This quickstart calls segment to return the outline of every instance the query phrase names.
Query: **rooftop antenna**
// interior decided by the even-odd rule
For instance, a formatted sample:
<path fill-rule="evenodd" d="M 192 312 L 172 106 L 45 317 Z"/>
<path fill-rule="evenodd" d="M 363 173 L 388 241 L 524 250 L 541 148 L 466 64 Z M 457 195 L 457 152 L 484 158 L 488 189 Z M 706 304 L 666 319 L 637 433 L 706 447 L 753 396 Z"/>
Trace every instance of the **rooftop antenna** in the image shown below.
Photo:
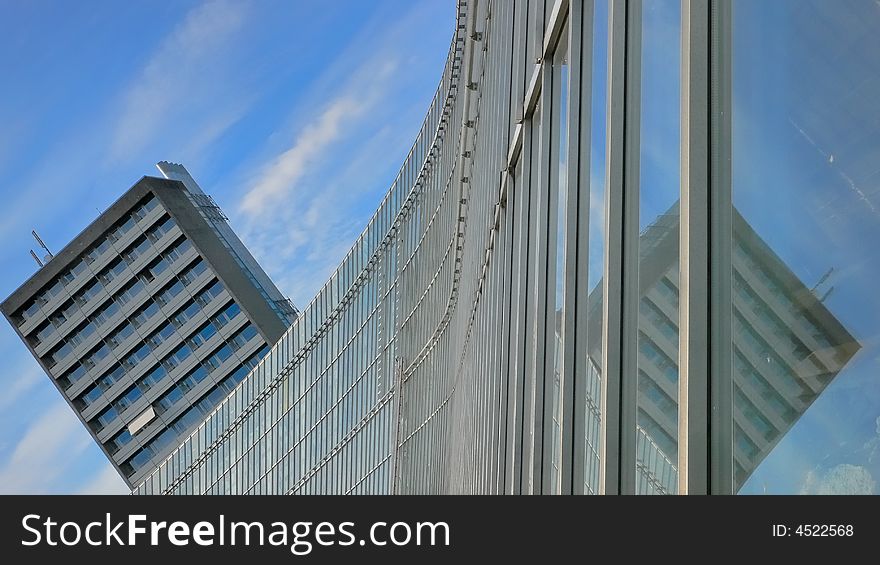
<path fill-rule="evenodd" d="M 39 268 L 41 268 L 45 265 L 43 263 L 33 249 L 31 249 L 30 252 L 31 255 L 38 265 Z"/>
<path fill-rule="evenodd" d="M 835 271 L 835 267 L 832 266 L 827 270 L 814 286 L 811 290 L 814 294 L 822 284 L 826 282 L 831 275 Z"/>
<path fill-rule="evenodd" d="M 44 257 L 44 261 L 49 262 L 47 261 L 51 260 L 54 256 L 48 248 L 40 237 L 35 230 L 32 230 L 32 234 L 34 238 L 40 247 L 46 252 L 46 256 Z"/>

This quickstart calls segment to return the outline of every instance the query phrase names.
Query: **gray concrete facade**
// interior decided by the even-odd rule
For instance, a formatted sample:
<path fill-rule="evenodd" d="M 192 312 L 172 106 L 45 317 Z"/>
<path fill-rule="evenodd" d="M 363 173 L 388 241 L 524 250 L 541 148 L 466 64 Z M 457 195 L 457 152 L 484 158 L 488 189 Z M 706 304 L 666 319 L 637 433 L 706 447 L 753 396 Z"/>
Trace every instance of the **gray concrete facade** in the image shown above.
<path fill-rule="evenodd" d="M 284 313 L 266 297 L 265 282 L 259 286 L 240 265 L 218 235 L 214 222 L 190 197 L 184 182 L 144 176 L 0 305 L 0 309 L 42 368 L 126 482 L 134 486 L 157 466 L 250 370 L 286 330 L 296 313 L 292 306 Z M 271 292 L 282 296 L 272 284 Z"/>

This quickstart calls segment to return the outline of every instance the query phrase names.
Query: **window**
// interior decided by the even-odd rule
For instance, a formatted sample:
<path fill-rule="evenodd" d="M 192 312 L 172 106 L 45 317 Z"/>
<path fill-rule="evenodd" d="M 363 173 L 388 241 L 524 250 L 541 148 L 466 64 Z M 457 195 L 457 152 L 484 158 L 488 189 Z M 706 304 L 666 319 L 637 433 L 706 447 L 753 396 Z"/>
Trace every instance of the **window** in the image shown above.
<path fill-rule="evenodd" d="M 158 206 L 158 201 L 154 196 L 150 195 L 136 208 L 132 212 L 132 216 L 139 221 L 148 215 L 153 210 Z"/>
<path fill-rule="evenodd" d="M 149 463 L 152 458 L 152 453 L 150 449 L 146 448 L 142 448 L 127 462 L 121 467 L 123 470 L 129 477 L 133 475 L 144 466 Z"/>
<path fill-rule="evenodd" d="M 247 376 L 250 371 L 249 363 L 245 363 L 230 374 L 224 381 L 225 382 L 229 392 L 231 392 L 239 382 L 240 382 Z"/>
<path fill-rule="evenodd" d="M 87 302 L 96 297 L 103 291 L 103 284 L 97 280 L 82 290 L 74 296 L 74 301 L 81 307 L 85 306 Z"/>
<path fill-rule="evenodd" d="M 125 342 L 129 337 L 135 333 L 134 327 L 128 322 L 124 322 L 120 327 L 107 338 L 107 343 L 115 349 L 121 344 Z"/>
<path fill-rule="evenodd" d="M 124 221 L 115 228 L 110 232 L 109 232 L 107 237 L 113 242 L 117 241 L 130 231 L 135 224 L 135 218 L 129 215 Z"/>
<path fill-rule="evenodd" d="M 136 299 L 145 288 L 145 284 L 143 280 L 139 279 L 136 279 L 127 284 L 117 295 L 116 297 L 122 304 L 126 304 Z"/>
<path fill-rule="evenodd" d="M 125 272 L 126 265 L 121 259 L 117 258 L 112 261 L 108 267 L 103 270 L 98 276 L 99 279 L 105 286 L 108 285 L 121 274 Z"/>
<path fill-rule="evenodd" d="M 217 296 L 226 289 L 220 281 L 215 281 L 211 286 L 206 289 L 205 293 L 213 298 Z"/>
<path fill-rule="evenodd" d="M 123 365 L 129 370 L 131 370 L 147 357 L 151 351 L 149 345 L 143 344 L 132 353 L 127 356 L 123 362 Z"/>
<path fill-rule="evenodd" d="M 249 324 L 238 332 L 230 339 L 230 343 L 236 351 L 245 345 L 258 334 L 255 327 Z"/>
<path fill-rule="evenodd" d="M 74 347 L 70 342 L 63 342 L 55 347 L 49 355 L 43 359 L 48 367 L 52 367 L 58 363 L 63 362 L 66 357 L 71 353 Z"/>
<path fill-rule="evenodd" d="M 203 415 L 208 415 L 225 397 L 227 393 L 223 388 L 218 386 L 209 391 L 196 405 Z M 200 419 L 195 422 L 198 423 Z"/>
<path fill-rule="evenodd" d="M 155 228 L 157 232 L 162 234 L 166 233 L 172 229 L 176 226 L 176 222 L 170 217 L 166 215 L 164 220 L 160 220 L 161 223 Z"/>
<path fill-rule="evenodd" d="M 174 334 L 174 327 L 170 322 L 166 322 L 148 338 L 148 342 L 154 349 L 159 347 L 163 343 Z"/>
<path fill-rule="evenodd" d="M 156 455 L 160 454 L 170 446 L 174 444 L 177 434 L 171 429 L 166 429 L 155 437 L 149 444 L 151 451 Z"/>
<path fill-rule="evenodd" d="M 223 345 L 213 354 L 209 358 L 205 360 L 205 363 L 212 371 L 218 367 L 232 355 L 232 350 L 229 345 Z"/>
<path fill-rule="evenodd" d="M 193 334 L 189 339 L 189 343 L 193 350 L 196 350 L 217 333 L 216 327 L 210 323 L 205 323 L 202 327 Z"/>
<path fill-rule="evenodd" d="M 98 379 L 97 378 L 96 384 L 105 392 L 111 388 L 115 383 L 119 382 L 125 373 L 125 371 L 121 365 L 117 363 L 110 368 L 107 372 Z"/>
<path fill-rule="evenodd" d="M 58 279 L 46 292 L 49 299 L 53 298 L 61 294 L 64 289 L 64 285 L 62 280 Z"/>
<path fill-rule="evenodd" d="M 200 259 L 196 259 L 196 261 L 180 275 L 180 278 L 186 285 L 190 285 L 200 275 L 206 270 L 206 264 Z"/>
<path fill-rule="evenodd" d="M 126 427 L 119 432 L 111 439 L 104 443 L 104 447 L 111 456 L 118 452 L 120 449 L 131 441 L 131 435 Z"/>
<path fill-rule="evenodd" d="M 253 355 L 248 359 L 247 363 L 251 370 L 255 368 L 259 363 L 268 353 L 270 349 L 269 345 L 264 345 Z"/>
<path fill-rule="evenodd" d="M 150 195 L 143 205 L 143 209 L 145 213 L 148 213 L 154 209 L 158 206 L 158 199 L 154 196 Z"/>
<path fill-rule="evenodd" d="M 172 300 L 172 299 L 183 291 L 184 285 L 179 280 L 175 280 L 155 297 L 156 301 L 163 306 Z"/>
<path fill-rule="evenodd" d="M 87 389 L 81 396 L 74 400 L 74 404 L 82 411 L 93 403 L 103 395 L 103 391 L 98 385 L 93 385 Z"/>
<path fill-rule="evenodd" d="M 172 353 L 167 356 L 162 362 L 166 369 L 170 371 L 179 365 L 191 355 L 192 351 L 188 345 L 181 345 Z"/>
<path fill-rule="evenodd" d="M 149 266 L 145 269 L 144 274 L 149 274 L 149 280 L 151 281 L 162 273 L 166 271 L 169 266 L 169 261 L 165 258 L 159 257 L 151 262 Z"/>
<path fill-rule="evenodd" d="M 188 271 L 194 278 L 197 277 L 206 271 L 207 267 L 206 263 L 199 257 L 191 266 Z"/>
<path fill-rule="evenodd" d="M 734 1 L 727 22 L 731 41 L 718 66 L 729 70 L 719 74 L 722 99 L 729 100 L 729 122 L 728 137 L 719 145 L 726 148 L 723 184 L 731 189 L 730 288 L 731 369 L 734 383 L 732 455 L 737 466 L 732 489 L 744 494 L 876 494 L 877 415 L 880 411 L 876 383 L 880 320 L 877 316 L 876 272 L 880 272 L 880 257 L 870 244 L 880 236 L 876 166 L 880 149 L 875 103 L 880 97 L 880 35 L 880 13 L 875 2 Z"/>
<path fill-rule="evenodd" d="M 200 305 L 194 302 L 191 302 L 181 310 L 173 317 L 172 322 L 178 329 L 180 328 L 200 312 Z"/>
<path fill-rule="evenodd" d="M 69 335 L 68 338 L 69 343 L 74 347 L 76 347 L 83 343 L 87 338 L 95 333 L 95 325 L 91 322 L 86 322 Z"/>
<path fill-rule="evenodd" d="M 68 300 L 63 304 L 50 316 L 50 320 L 55 327 L 59 328 L 67 322 L 67 320 L 73 318 L 79 310 L 73 300 Z"/>
<path fill-rule="evenodd" d="M 183 238 L 176 243 L 169 247 L 163 254 L 169 261 L 175 261 L 192 247 L 190 240 Z"/>
<path fill-rule="evenodd" d="M 34 301 L 30 302 L 28 306 L 21 312 L 21 317 L 25 320 L 32 318 L 37 315 L 40 311 L 40 306 L 35 299 Z"/>
<path fill-rule="evenodd" d="M 136 327 L 140 327 L 146 324 L 159 310 L 159 306 L 152 300 L 148 300 L 139 310 L 132 315 L 131 320 Z"/>
<path fill-rule="evenodd" d="M 199 365 L 187 374 L 178 384 L 184 393 L 192 389 L 206 377 L 208 373 L 204 366 Z"/>
<path fill-rule="evenodd" d="M 84 260 L 79 260 L 74 263 L 70 268 L 69 274 L 74 278 L 78 278 L 83 275 L 87 273 L 88 269 L 87 265 Z"/>
<path fill-rule="evenodd" d="M 89 422 L 89 424 L 95 433 L 99 433 L 110 424 L 118 418 L 118 413 L 115 407 L 111 405 Z"/>
<path fill-rule="evenodd" d="M 99 310 L 92 315 L 92 319 L 99 327 L 103 326 L 112 319 L 119 310 L 119 305 L 114 300 L 110 300 Z"/>
<path fill-rule="evenodd" d="M 94 244 L 92 248 L 84 254 L 84 260 L 89 264 L 93 263 L 112 246 L 106 238 L 103 238 Z"/>
<path fill-rule="evenodd" d="M 142 393 L 141 389 L 133 385 L 118 398 L 113 403 L 119 414 L 123 413 L 141 397 L 143 393 Z"/>
<path fill-rule="evenodd" d="M 28 341 L 30 342 L 32 346 L 37 346 L 55 333 L 56 329 L 52 322 L 46 321 L 37 328 L 34 333 L 30 336 Z"/>
<path fill-rule="evenodd" d="M 214 321 L 218 328 L 222 328 L 233 318 L 238 314 L 241 310 L 238 304 L 232 303 L 222 311 L 215 316 Z"/>
<path fill-rule="evenodd" d="M 159 398 L 154 405 L 157 415 L 163 414 L 172 408 L 184 395 L 184 393 L 178 385 L 175 385 Z"/>
<path fill-rule="evenodd" d="M 201 422 L 203 416 L 198 407 L 194 406 L 188 410 L 175 421 L 172 425 L 172 427 L 178 434 L 183 435 Z"/>
<path fill-rule="evenodd" d="M 148 373 L 139 381 L 139 385 L 145 393 L 147 391 L 164 379 L 167 374 L 166 368 L 162 364 L 158 364 L 153 370 Z"/>
<path fill-rule="evenodd" d="M 163 235 L 169 231 L 176 225 L 173 219 L 167 216 L 166 216 L 164 220 L 160 220 L 160 222 L 148 231 L 146 235 L 149 240 L 154 243 L 158 241 Z"/>
<path fill-rule="evenodd" d="M 74 281 L 74 277 L 73 273 L 68 270 L 60 274 L 59 277 L 61 283 L 66 286 L 70 285 Z"/>
<path fill-rule="evenodd" d="M 66 373 L 57 379 L 62 388 L 66 390 L 81 379 L 86 373 L 86 369 L 82 364 L 77 363 L 66 372 Z"/>
<path fill-rule="evenodd" d="M 151 245 L 151 243 L 145 236 L 141 236 L 135 240 L 131 247 L 130 247 L 121 254 L 126 263 L 130 265 L 136 261 L 141 256 L 147 252 Z"/>
<path fill-rule="evenodd" d="M 679 317 L 677 304 L 670 301 L 657 307 L 646 297 L 664 295 L 662 279 L 678 280 L 679 262 L 678 246 L 680 181 L 680 78 L 681 4 L 676 0 L 656 0 L 642 10 L 641 85 L 639 105 L 638 192 L 638 296 L 640 312 L 638 319 L 638 347 L 646 356 L 637 360 L 638 395 L 637 402 L 639 417 L 636 430 L 629 431 L 642 443 L 635 462 L 637 494 L 677 494 L 678 364 L 679 334 L 677 325 L 669 322 Z M 658 483 L 650 479 L 667 471 L 667 461 L 672 463 L 671 472 Z M 657 398 L 662 393 L 675 402 L 654 402 L 648 393 Z"/>

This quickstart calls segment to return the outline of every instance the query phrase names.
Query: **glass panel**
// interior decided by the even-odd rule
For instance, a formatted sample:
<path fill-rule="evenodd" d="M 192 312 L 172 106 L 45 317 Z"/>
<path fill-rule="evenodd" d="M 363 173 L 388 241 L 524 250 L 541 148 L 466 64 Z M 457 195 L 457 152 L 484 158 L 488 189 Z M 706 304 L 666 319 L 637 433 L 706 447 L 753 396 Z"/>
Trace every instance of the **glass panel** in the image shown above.
<path fill-rule="evenodd" d="M 677 490 L 678 300 L 657 289 L 669 285 L 677 287 L 679 263 L 678 235 L 679 225 L 680 58 L 680 2 L 676 0 L 651 0 L 643 3 L 641 67 L 640 127 L 639 256 L 638 365 L 638 380 L 636 446 L 636 493 L 641 494 L 674 494 Z"/>
<path fill-rule="evenodd" d="M 741 493 L 877 493 L 880 474 L 880 395 L 876 369 L 880 352 L 880 321 L 876 289 L 880 258 L 870 243 L 880 239 L 878 182 L 880 178 L 880 128 L 876 118 L 880 87 L 880 12 L 875 2 L 830 2 L 815 0 L 737 0 L 732 7 L 732 158 L 733 224 L 732 339 L 733 343 L 735 488 Z"/>
<path fill-rule="evenodd" d="M 599 456 L 601 445 L 601 368 L 603 299 L 602 292 L 602 282 L 605 252 L 605 209 L 606 107 L 608 39 L 608 0 L 597 0 L 594 5 L 594 19 L 592 25 L 585 25 L 583 34 L 586 41 L 593 36 L 593 48 L 591 97 L 591 108 L 582 109 L 591 113 L 590 151 L 589 206 L 588 231 L 589 237 L 587 338 L 588 342 L 584 412 L 585 416 L 585 429 L 584 494 L 599 494 Z"/>
<path fill-rule="evenodd" d="M 561 462 L 561 440 L 562 442 L 560 395 L 562 364 L 562 341 L 561 328 L 564 293 L 566 228 L 568 151 L 569 79 L 568 28 L 563 31 L 555 52 L 553 63 L 552 103 L 553 121 L 551 134 L 554 138 L 552 142 L 551 167 L 556 168 L 551 177 L 555 180 L 555 187 L 551 187 L 551 196 L 557 198 L 555 203 L 550 204 L 556 208 L 556 225 L 548 228 L 556 233 L 551 235 L 551 241 L 555 240 L 555 248 L 549 251 L 555 255 L 555 271 L 551 276 L 549 283 L 554 297 L 553 314 L 550 319 L 554 329 L 552 348 L 549 353 L 553 355 L 554 363 L 552 390 L 552 444 L 550 448 L 551 466 L 550 473 L 551 493 L 559 492 L 561 475 L 559 469 Z"/>

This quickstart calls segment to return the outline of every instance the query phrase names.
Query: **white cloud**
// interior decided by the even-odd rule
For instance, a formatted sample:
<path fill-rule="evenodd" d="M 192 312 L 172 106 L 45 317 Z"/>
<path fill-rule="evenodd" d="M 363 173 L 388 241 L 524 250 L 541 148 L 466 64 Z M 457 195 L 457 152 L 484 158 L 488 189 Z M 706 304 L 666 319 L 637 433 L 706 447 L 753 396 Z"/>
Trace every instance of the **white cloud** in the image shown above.
<path fill-rule="evenodd" d="M 814 471 L 808 472 L 800 493 L 801 494 L 838 495 L 873 494 L 877 492 L 877 484 L 868 469 L 861 466 L 849 464 L 839 464 L 826 472 L 818 473 Z"/>
<path fill-rule="evenodd" d="M 242 226 L 238 229 L 255 254 L 282 290 L 290 294 L 301 308 L 331 273 L 365 225 L 359 197 L 376 186 L 378 171 L 388 166 L 389 153 L 400 149 L 412 141 L 410 132 L 406 132 L 407 139 L 396 138 L 378 122 L 381 108 L 390 103 L 388 94 L 394 82 L 397 63 L 384 52 L 368 59 L 352 74 L 352 78 L 325 106 L 316 117 L 295 132 L 289 145 L 262 166 L 238 206 Z M 381 186 L 382 193 L 388 186 Z"/>
<path fill-rule="evenodd" d="M 78 492 L 78 494 L 98 494 L 102 495 L 125 494 L 129 494 L 129 490 L 122 479 L 114 468 L 108 462 L 99 474 L 89 483 Z"/>
<path fill-rule="evenodd" d="M 286 200 L 289 195 L 296 190 L 301 180 L 319 164 L 333 146 L 354 130 L 356 120 L 375 104 L 387 87 L 385 83 L 396 67 L 395 62 L 387 62 L 374 73 L 362 71 L 359 78 L 349 85 L 348 90 L 329 103 L 316 119 L 304 127 L 297 135 L 290 147 L 265 166 L 256 183 L 249 189 L 240 206 L 242 212 L 252 217 L 262 216 L 270 206 Z M 374 61 L 369 61 L 369 67 L 374 67 Z"/>
<path fill-rule="evenodd" d="M 0 399 L 0 411 L 3 411 L 17 403 L 20 398 L 33 389 L 33 387 L 39 383 L 41 378 L 45 378 L 45 375 L 34 360 L 30 359 L 25 362 L 21 363 L 18 367 L 7 373 L 3 380 L 4 392 Z"/>
<path fill-rule="evenodd" d="M 88 446 L 91 439 L 83 430 L 75 415 L 65 403 L 59 400 L 34 422 L 16 445 L 12 454 L 0 470 L 0 493 L 24 493 L 35 494 L 51 492 L 54 482 L 66 471 L 66 464 L 76 459 Z"/>
<path fill-rule="evenodd" d="M 267 154 L 241 172 L 243 195 L 234 206 L 233 226 L 282 291 L 291 296 L 297 305 L 303 308 L 338 265 L 364 227 L 393 180 L 419 129 L 445 60 L 445 50 L 435 47 L 448 42 L 448 27 L 443 27 L 443 33 L 428 37 L 425 30 L 436 28 L 439 17 L 448 15 L 446 9 L 429 4 L 415 4 L 388 24 L 387 19 L 367 26 L 370 32 L 359 34 L 313 83 L 313 88 L 299 99 L 308 101 L 294 110 L 282 127 L 266 142 Z"/>
<path fill-rule="evenodd" d="M 122 114 L 117 121 L 110 151 L 115 158 L 123 158 L 140 150 L 147 145 L 172 122 L 176 125 L 189 121 L 203 122 L 196 130 L 210 131 L 215 138 L 244 112 L 241 102 L 224 99 L 223 76 L 226 65 L 224 48 L 232 43 L 245 18 L 244 4 L 225 0 L 213 0 L 200 5 L 189 12 L 175 29 L 160 45 L 124 97 Z M 217 123 L 225 126 L 218 130 Z M 203 142 L 206 146 L 213 138 Z"/>

